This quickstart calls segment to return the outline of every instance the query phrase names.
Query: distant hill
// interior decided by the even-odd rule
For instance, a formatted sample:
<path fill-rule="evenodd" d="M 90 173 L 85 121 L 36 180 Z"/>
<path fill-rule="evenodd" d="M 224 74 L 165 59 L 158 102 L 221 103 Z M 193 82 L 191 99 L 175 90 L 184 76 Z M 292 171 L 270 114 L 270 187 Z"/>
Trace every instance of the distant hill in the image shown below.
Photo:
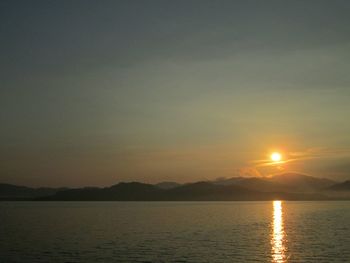
<path fill-rule="evenodd" d="M 302 174 L 294 173 L 283 173 L 285 174 L 276 175 L 268 178 L 269 181 L 272 182 L 280 184 L 288 187 L 289 191 L 298 192 L 309 192 L 318 191 L 325 188 L 330 186 L 336 183 L 336 182 L 329 179 L 315 177 Z"/>
<path fill-rule="evenodd" d="M 70 189 L 65 191 L 61 191 L 51 196 L 39 198 L 41 200 L 60 200 L 93 201 L 105 201 L 109 200 L 124 201 L 140 201 L 142 200 L 147 201 L 156 200 L 160 194 L 163 190 L 153 185 L 135 182 L 129 183 L 121 183 L 114 185 L 110 187 L 102 188 L 91 188 L 93 187 L 86 188 Z"/>
<path fill-rule="evenodd" d="M 327 188 L 326 190 L 333 191 L 350 191 L 350 180 L 348 180 L 346 181 L 341 183 L 335 184 Z"/>
<path fill-rule="evenodd" d="M 245 187 L 249 189 L 254 190 L 266 192 L 280 191 L 289 192 L 314 192 L 330 186 L 337 182 L 327 179 L 314 177 L 302 174 L 294 173 L 284 173 L 282 174 L 276 175 L 268 177 L 235 177 L 231 178 L 212 181 L 214 184 L 223 185 L 236 185 Z"/>
<path fill-rule="evenodd" d="M 26 199 L 37 198 L 37 197 L 53 195 L 59 191 L 65 190 L 68 188 L 33 188 L 22 186 L 18 186 L 10 184 L 2 184 L 4 183 L 0 184 L 0 199 L 4 200 L 9 199 Z"/>
<path fill-rule="evenodd" d="M 287 191 L 288 193 L 288 186 L 281 184 L 273 182 L 266 178 L 250 177 L 235 177 L 227 179 L 218 181 L 219 180 L 213 181 L 214 184 L 221 185 L 235 185 L 243 187 L 252 190 L 264 192 L 270 192 Z"/>
<path fill-rule="evenodd" d="M 161 182 L 154 185 L 162 189 L 170 189 L 180 186 L 181 184 L 174 182 Z"/>
<path fill-rule="evenodd" d="M 253 198 L 258 195 L 260 199 L 263 197 L 260 193 L 244 188 L 238 186 L 232 185 L 225 186 L 221 185 L 216 185 L 212 183 L 206 182 L 195 182 L 197 183 L 188 184 L 168 190 L 164 195 L 165 199 L 172 200 L 180 200 L 178 201 L 186 200 L 193 200 L 197 201 L 204 200 L 248 200 Z"/>
<path fill-rule="evenodd" d="M 134 182 L 130 183 L 120 183 L 111 187 L 103 188 L 88 188 L 72 189 L 58 192 L 51 196 L 38 198 L 37 200 L 44 200 L 48 201 L 52 200 L 63 201 L 208 201 L 261 200 L 272 200 L 276 199 L 293 200 L 323 200 L 327 197 L 317 194 L 299 194 L 280 192 L 263 192 L 251 190 L 237 185 L 219 185 L 208 182 L 200 182 L 183 185 L 169 189 L 162 189 L 154 185 Z"/>
<path fill-rule="evenodd" d="M 213 181 L 208 181 L 210 182 L 217 185 L 238 185 L 240 181 L 242 181 L 248 179 L 248 177 L 232 177 L 230 178 L 220 178 Z"/>
<path fill-rule="evenodd" d="M 248 200 L 273 200 L 277 199 L 290 200 L 303 200 L 350 199 L 350 195 L 343 191 L 349 191 L 350 180 L 340 184 L 328 179 L 319 178 L 301 174 L 293 173 L 286 173 L 269 177 L 236 177 L 225 179 L 220 179 L 213 181 L 197 182 L 182 185 L 174 182 L 164 182 L 153 185 L 137 182 L 123 182 L 106 188 L 90 187 L 72 189 L 52 188 L 33 188 L 4 184 L 0 184 L 0 200 L 43 200 L 48 201 L 52 200 L 63 201 L 213 201 Z"/>

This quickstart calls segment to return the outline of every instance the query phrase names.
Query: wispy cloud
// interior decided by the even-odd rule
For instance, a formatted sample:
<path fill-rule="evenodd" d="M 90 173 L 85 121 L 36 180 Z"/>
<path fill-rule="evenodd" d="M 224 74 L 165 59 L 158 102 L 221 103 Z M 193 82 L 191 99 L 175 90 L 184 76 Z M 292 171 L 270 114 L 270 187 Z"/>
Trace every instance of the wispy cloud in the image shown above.
<path fill-rule="evenodd" d="M 314 147 L 299 151 L 295 151 L 287 152 L 283 154 L 284 159 L 278 162 L 273 162 L 269 159 L 255 160 L 251 162 L 255 167 L 274 166 L 282 165 L 287 163 L 304 161 L 313 159 L 332 158 L 339 158 L 343 157 L 350 156 L 350 149 L 346 148 L 334 148 L 318 147 Z"/>
<path fill-rule="evenodd" d="M 305 158 L 309 159 L 310 158 L 329 158 L 338 157 L 349 156 L 350 154 L 350 149 L 346 148 L 334 148 L 319 147 L 315 148 L 310 148 L 303 151 L 290 152 L 289 155 L 298 159 Z"/>

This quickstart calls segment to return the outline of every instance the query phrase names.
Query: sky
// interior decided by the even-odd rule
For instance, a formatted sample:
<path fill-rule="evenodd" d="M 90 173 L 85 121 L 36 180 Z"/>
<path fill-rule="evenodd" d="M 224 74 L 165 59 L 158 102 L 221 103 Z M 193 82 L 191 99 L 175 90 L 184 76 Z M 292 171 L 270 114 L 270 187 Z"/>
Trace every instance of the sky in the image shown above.
<path fill-rule="evenodd" d="M 350 1 L 207 1 L 203 0 L 151 1 L 0 1 L 0 124 L 0 182 L 34 186 L 107 186 L 122 181 L 138 181 L 150 183 L 165 181 L 187 182 L 237 176 L 266 176 L 282 172 L 296 172 L 339 180 L 350 179 L 350 63 Z M 267 158 L 272 151 L 280 151 L 286 161 L 279 165 L 268 165 Z"/>

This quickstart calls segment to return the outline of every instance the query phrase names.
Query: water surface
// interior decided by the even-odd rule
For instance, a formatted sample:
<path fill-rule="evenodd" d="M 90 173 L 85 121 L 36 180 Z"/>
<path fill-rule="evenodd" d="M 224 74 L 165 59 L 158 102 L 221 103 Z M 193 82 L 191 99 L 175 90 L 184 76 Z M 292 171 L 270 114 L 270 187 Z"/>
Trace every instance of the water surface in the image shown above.
<path fill-rule="evenodd" d="M 350 202 L 280 202 L 273 202 L 0 202 L 0 262 L 157 262 L 350 262 Z"/>

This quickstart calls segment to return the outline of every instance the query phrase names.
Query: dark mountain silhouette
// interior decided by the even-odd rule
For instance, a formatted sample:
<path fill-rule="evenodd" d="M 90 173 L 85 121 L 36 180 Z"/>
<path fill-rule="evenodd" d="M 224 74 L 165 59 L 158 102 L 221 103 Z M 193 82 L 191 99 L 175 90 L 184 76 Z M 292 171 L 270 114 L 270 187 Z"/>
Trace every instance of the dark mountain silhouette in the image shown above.
<path fill-rule="evenodd" d="M 229 178 L 219 178 L 213 181 L 208 181 L 211 182 L 217 185 L 231 185 L 235 184 L 238 185 L 240 181 L 242 181 L 248 179 L 247 177 L 233 177 Z"/>
<path fill-rule="evenodd" d="M 348 180 L 346 181 L 341 183 L 335 184 L 327 188 L 326 190 L 333 191 L 350 191 L 350 180 Z"/>
<path fill-rule="evenodd" d="M 158 199 L 163 190 L 153 185 L 135 182 L 128 183 L 121 183 L 114 185 L 110 187 L 102 188 L 96 188 L 92 187 L 86 188 L 72 189 L 58 192 L 54 195 L 48 197 L 40 198 L 38 199 L 45 200 L 68 200 L 97 201 L 115 200 L 118 201 L 149 201 Z"/>
<path fill-rule="evenodd" d="M 242 186 L 248 188 L 252 190 L 256 190 L 266 192 L 280 191 L 287 192 L 314 192 L 331 186 L 337 182 L 327 179 L 314 177 L 302 174 L 294 173 L 286 173 L 268 177 L 234 177 L 232 178 L 213 181 L 213 183 L 221 185 L 237 185 Z"/>
<path fill-rule="evenodd" d="M 328 179 L 315 177 L 302 174 L 294 173 L 283 173 L 285 174 L 276 175 L 269 178 L 268 180 L 272 182 L 287 186 L 289 190 L 289 191 L 300 192 L 309 192 L 318 191 L 325 188 L 330 186 L 336 183 L 335 181 Z"/>
<path fill-rule="evenodd" d="M 235 185 L 247 188 L 247 189 L 264 192 L 270 192 L 287 191 L 288 193 L 288 186 L 278 183 L 273 182 L 269 180 L 266 178 L 259 178 L 255 177 L 249 178 L 239 177 L 236 177 L 232 178 L 220 181 L 214 181 L 213 183 L 220 185 Z"/>
<path fill-rule="evenodd" d="M 178 187 L 171 189 L 165 193 L 166 199 L 173 200 L 227 200 L 248 200 L 261 193 L 252 191 L 248 189 L 233 185 L 225 186 L 220 185 L 216 185 L 212 183 L 206 182 L 198 182 L 196 183 L 188 184 Z"/>
<path fill-rule="evenodd" d="M 154 185 L 162 189 L 170 189 L 180 186 L 181 184 L 174 182 L 159 182 L 161 183 L 156 183 L 158 184 Z"/>
<path fill-rule="evenodd" d="M 65 190 L 68 188 L 33 188 L 22 186 L 18 186 L 10 184 L 0 184 L 0 199 L 4 200 L 9 199 L 27 199 L 39 197 L 52 195 L 58 192 L 59 191 Z"/>
<path fill-rule="evenodd" d="M 327 197 L 317 194 L 300 194 L 280 192 L 263 192 L 251 190 L 237 185 L 218 185 L 208 182 L 200 182 L 183 185 L 169 189 L 161 189 L 154 185 L 133 182 L 131 183 L 120 183 L 111 187 L 105 188 L 90 188 L 72 189 L 58 192 L 51 196 L 38 198 L 37 200 L 77 201 L 222 201 L 245 200 L 272 200 L 276 199 L 293 200 L 323 200 Z"/>
<path fill-rule="evenodd" d="M 290 173 L 261 178 L 253 177 L 236 177 L 211 181 L 191 183 L 183 185 L 171 182 L 160 183 L 155 185 L 136 182 L 120 183 L 106 188 L 90 187 L 71 189 L 33 188 L 10 185 L 0 184 L 0 196 L 4 200 L 32 199 L 50 201 L 50 200 L 73 201 L 218 201 L 241 200 L 273 200 L 277 199 L 290 200 L 310 200 L 343 199 L 350 199 L 350 195 L 346 194 L 336 194 L 337 189 L 348 189 L 349 185 L 349 181 L 339 184 L 327 179 L 318 178 L 301 174 Z"/>
<path fill-rule="evenodd" d="M 248 188 L 236 185 L 220 185 L 214 184 L 210 182 L 196 182 L 198 183 L 187 184 L 170 190 L 165 193 L 166 200 L 181 201 L 189 200 L 194 201 L 237 201 L 244 200 L 242 201 L 255 200 L 272 200 L 276 199 L 293 200 L 298 200 L 302 199 L 307 200 L 324 199 L 325 197 L 321 195 L 301 195 L 290 193 L 286 193 L 278 191 L 274 192 L 265 192 L 254 190 L 248 189 Z"/>

